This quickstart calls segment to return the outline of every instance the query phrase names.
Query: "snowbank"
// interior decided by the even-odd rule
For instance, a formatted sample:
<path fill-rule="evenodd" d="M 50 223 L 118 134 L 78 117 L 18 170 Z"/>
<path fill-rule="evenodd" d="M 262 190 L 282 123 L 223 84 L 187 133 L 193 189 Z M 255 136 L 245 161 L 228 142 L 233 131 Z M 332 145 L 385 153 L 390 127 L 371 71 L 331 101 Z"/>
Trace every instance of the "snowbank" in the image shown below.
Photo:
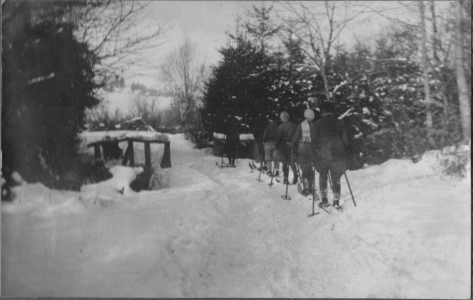
<path fill-rule="evenodd" d="M 90 144 L 90 143 L 104 140 L 107 136 L 113 139 L 117 139 L 134 138 L 142 140 L 168 142 L 169 140 L 169 136 L 165 134 L 157 132 L 139 131 L 126 131 L 118 130 L 116 131 L 105 131 L 83 132 L 81 135 L 81 140 L 86 144 Z"/>
<path fill-rule="evenodd" d="M 250 171 L 247 160 L 237 160 L 237 168 L 218 168 L 214 165 L 220 158 L 205 155 L 205 151 L 196 149 L 182 134 L 169 136 L 172 145 L 173 167 L 165 170 L 170 179 L 170 188 L 138 193 L 126 192 L 124 188 L 141 170 L 121 167 L 114 169 L 114 179 L 95 185 L 86 186 L 79 192 L 52 191 L 39 184 L 26 184 L 16 188 L 17 199 L 12 203 L 2 203 L 2 294 L 6 296 L 35 297 L 185 297 L 346 298 L 469 298 L 471 290 L 471 180 L 438 175 L 436 170 L 440 157 L 425 155 L 419 163 L 403 160 L 391 160 L 383 164 L 347 173 L 357 204 L 355 208 L 344 177 L 342 183 L 343 213 L 328 207 L 328 213 L 315 207 L 319 214 L 311 218 L 312 202 L 298 194 L 295 186 L 289 186 L 288 191 L 292 201 L 281 200 L 286 187 L 278 182 L 269 189 L 270 178 L 263 174 L 258 182 L 259 173 Z"/>
<path fill-rule="evenodd" d="M 80 136 L 81 143 L 79 147 L 81 152 L 89 152 L 92 150 L 87 147 L 90 143 L 101 141 L 108 137 L 112 139 L 122 139 L 131 138 L 136 139 L 142 141 L 153 141 L 166 142 L 170 141 L 169 135 L 157 132 L 137 131 L 95 131 L 93 132 L 83 132 Z M 122 148 L 126 146 L 126 142 L 120 142 L 120 147 Z M 153 150 L 159 149 L 161 147 L 158 145 L 153 145 Z M 139 149 L 144 149 L 144 145 L 137 145 Z"/>
<path fill-rule="evenodd" d="M 144 171 L 142 167 L 133 168 L 122 166 L 117 165 L 110 168 L 109 171 L 113 176 L 111 179 L 101 182 L 94 184 L 86 185 L 82 186 L 81 191 L 81 199 L 87 203 L 97 200 L 112 201 L 120 194 L 127 196 L 134 192 L 130 189 L 130 183 L 140 174 Z"/>

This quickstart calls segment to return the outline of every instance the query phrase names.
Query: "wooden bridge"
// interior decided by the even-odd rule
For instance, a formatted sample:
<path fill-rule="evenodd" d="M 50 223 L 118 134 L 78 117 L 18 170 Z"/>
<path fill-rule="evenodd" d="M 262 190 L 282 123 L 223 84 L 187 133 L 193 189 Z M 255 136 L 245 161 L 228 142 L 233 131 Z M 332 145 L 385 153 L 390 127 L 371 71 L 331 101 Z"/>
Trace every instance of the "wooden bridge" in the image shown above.
<path fill-rule="evenodd" d="M 122 165 L 127 166 L 135 167 L 134 143 L 144 143 L 145 157 L 145 171 L 149 171 L 152 169 L 151 156 L 151 149 L 150 144 L 155 143 L 160 144 L 164 144 L 164 151 L 160 165 L 162 169 L 171 168 L 170 142 L 166 135 L 148 135 L 146 136 L 133 134 L 134 132 L 129 132 L 132 134 L 127 134 L 116 137 L 104 139 L 87 144 L 87 147 L 94 147 L 95 160 L 99 160 L 103 157 L 101 149 L 102 148 L 125 141 L 128 142 L 127 148 L 125 153 L 123 156 Z"/>

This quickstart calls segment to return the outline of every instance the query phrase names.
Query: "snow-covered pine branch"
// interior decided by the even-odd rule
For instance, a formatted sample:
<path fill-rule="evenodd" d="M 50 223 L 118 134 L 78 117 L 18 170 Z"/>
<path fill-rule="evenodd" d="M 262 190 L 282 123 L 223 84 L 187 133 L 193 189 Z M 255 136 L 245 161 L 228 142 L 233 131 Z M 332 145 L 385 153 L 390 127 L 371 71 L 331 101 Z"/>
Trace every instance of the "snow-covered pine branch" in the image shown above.
<path fill-rule="evenodd" d="M 55 75 L 55 73 L 52 73 L 46 76 L 42 76 L 32 79 L 28 81 L 28 85 L 35 83 L 36 83 L 49 79 L 53 78 Z"/>
<path fill-rule="evenodd" d="M 341 120 L 347 116 L 351 114 L 350 113 L 355 109 L 352 107 L 348 109 L 345 113 L 341 115 L 338 119 Z"/>
<path fill-rule="evenodd" d="M 352 79 L 350 80 L 345 80 L 343 81 L 333 89 L 332 94 L 333 94 L 341 87 L 345 85 L 349 82 L 353 80 Z"/>

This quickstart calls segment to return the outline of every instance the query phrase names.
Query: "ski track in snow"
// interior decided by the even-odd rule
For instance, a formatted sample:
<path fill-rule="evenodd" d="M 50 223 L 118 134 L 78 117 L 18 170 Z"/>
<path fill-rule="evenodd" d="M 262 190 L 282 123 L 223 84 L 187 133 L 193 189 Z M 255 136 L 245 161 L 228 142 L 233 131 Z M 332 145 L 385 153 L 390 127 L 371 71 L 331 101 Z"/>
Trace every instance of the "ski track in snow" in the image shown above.
<path fill-rule="evenodd" d="M 462 298 L 470 294 L 470 181 L 438 178 L 428 167 L 404 161 L 390 161 L 382 165 L 347 173 L 358 205 L 354 206 L 344 178 L 342 178 L 342 202 L 345 208 L 341 213 L 329 206 L 330 215 L 316 207 L 321 214 L 308 218 L 313 203 L 297 193 L 296 185 L 289 186 L 290 201 L 281 200 L 286 187 L 278 182 L 269 188 L 270 177 L 262 175 L 263 182 L 257 182 L 258 172 L 250 173 L 247 159 L 237 160 L 237 168 L 219 168 L 214 165 L 220 158 L 205 155 L 204 150 L 197 150 L 180 135 L 171 136 L 172 168 L 162 172 L 169 177 L 170 188 L 117 197 L 114 201 L 81 203 L 78 193 L 50 190 L 40 185 L 30 185 L 19 189 L 23 201 L 10 204 L 2 203 L 2 295 L 18 296 L 119 297 L 312 297 Z"/>

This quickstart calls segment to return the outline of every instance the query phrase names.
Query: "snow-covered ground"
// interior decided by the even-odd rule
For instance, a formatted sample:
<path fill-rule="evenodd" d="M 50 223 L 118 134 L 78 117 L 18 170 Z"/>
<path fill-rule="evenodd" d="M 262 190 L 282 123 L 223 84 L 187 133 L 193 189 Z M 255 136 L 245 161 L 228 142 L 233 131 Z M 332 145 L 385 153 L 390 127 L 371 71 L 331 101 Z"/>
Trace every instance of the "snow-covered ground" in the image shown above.
<path fill-rule="evenodd" d="M 162 182 L 166 181 L 169 188 L 138 193 L 94 192 L 94 187 L 84 187 L 81 192 L 50 190 L 39 184 L 26 184 L 16 189 L 19 198 L 13 203 L 2 203 L 2 252 L 1 287 L 3 296 L 68 297 L 300 297 L 469 298 L 471 289 L 471 178 L 463 179 L 443 178 L 436 174 L 434 166 L 438 163 L 434 155 L 428 155 L 416 164 L 402 160 L 391 160 L 381 165 L 347 173 L 357 204 L 355 208 L 343 178 L 342 185 L 343 212 L 333 211 L 329 214 L 316 208 L 321 213 L 308 219 L 313 203 L 297 193 L 295 186 L 289 186 L 290 202 L 280 199 L 286 188 L 280 183 L 268 188 L 269 178 L 262 175 L 263 182 L 257 182 L 258 172 L 250 173 L 247 160 L 237 160 L 237 168 L 217 168 L 214 163 L 221 160 L 195 148 L 180 135 L 170 135 L 172 168 L 158 171 Z M 130 169 L 128 180 L 138 173 Z"/>

